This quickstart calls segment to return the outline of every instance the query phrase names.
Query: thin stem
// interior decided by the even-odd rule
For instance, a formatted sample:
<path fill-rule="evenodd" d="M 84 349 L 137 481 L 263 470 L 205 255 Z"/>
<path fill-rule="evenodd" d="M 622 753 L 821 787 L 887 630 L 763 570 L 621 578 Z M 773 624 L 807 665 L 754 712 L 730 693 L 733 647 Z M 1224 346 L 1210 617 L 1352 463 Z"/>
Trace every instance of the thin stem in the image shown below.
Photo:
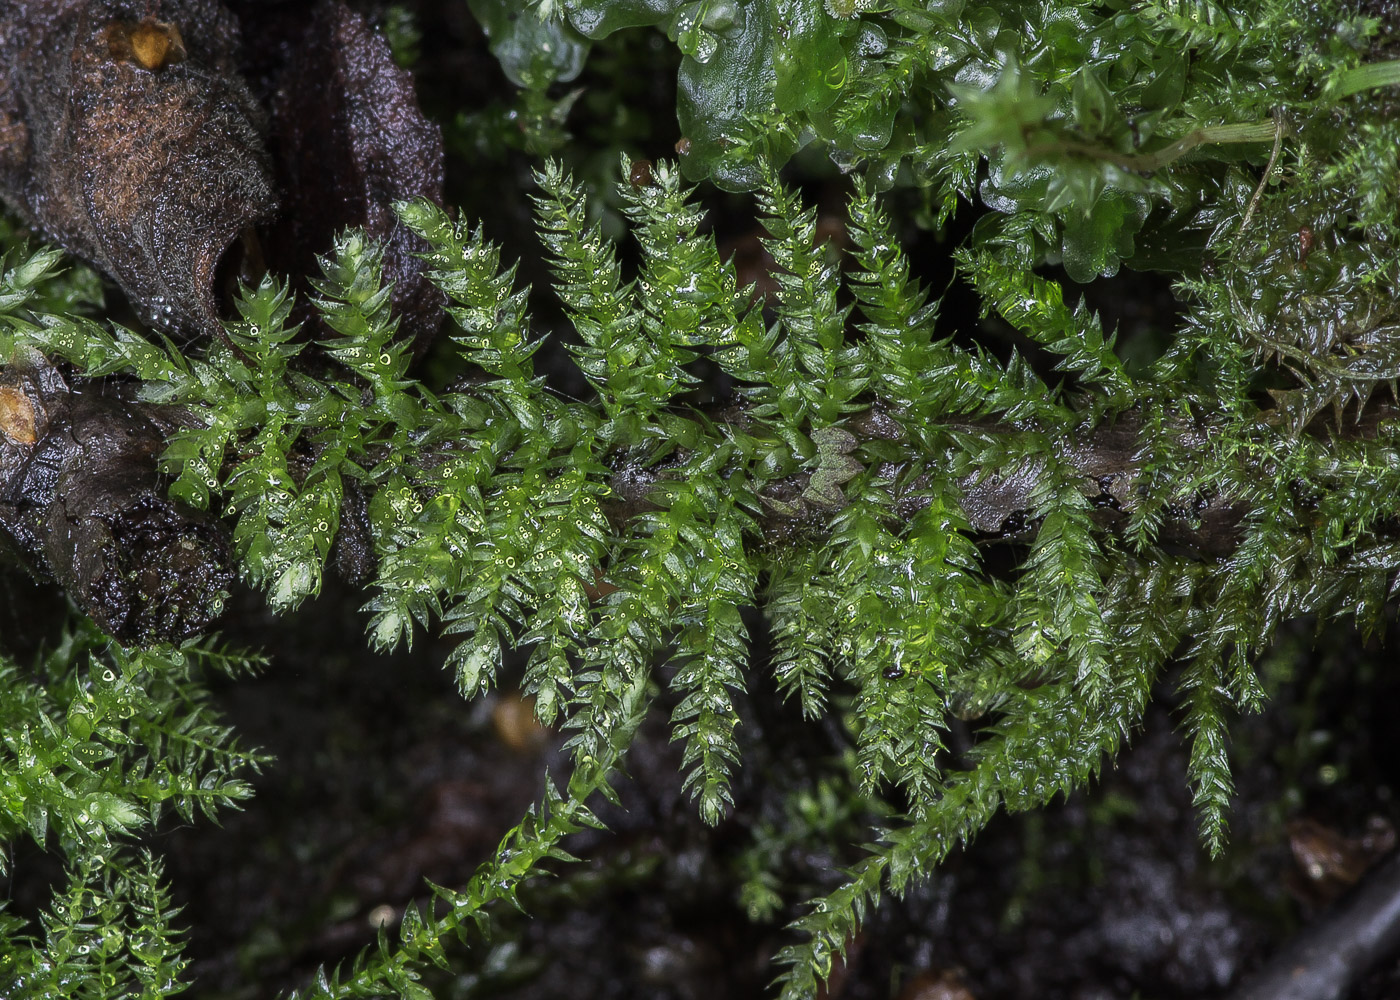
<path fill-rule="evenodd" d="M 1275 168 L 1281 149 L 1282 140 L 1284 133 L 1282 109 L 1275 109 L 1275 134 L 1273 148 L 1260 181 L 1250 201 L 1236 237 L 1238 239 L 1247 228 L 1255 212 L 1270 178 Z"/>
<path fill-rule="evenodd" d="M 585 803 L 595 793 L 607 794 L 607 786 L 648 708 L 647 685 L 649 675 L 643 671 L 623 693 L 618 731 L 598 758 L 577 764 L 564 793 L 552 802 L 548 794 L 502 842 L 496 858 L 483 863 L 462 893 L 438 890 L 437 896 L 450 902 L 450 908 L 436 917 L 428 907 L 424 926 L 393 950 L 381 949 L 355 968 L 347 979 L 335 982 L 323 976 L 305 993 L 306 1000 L 334 1000 L 383 995 L 428 995 L 426 989 L 409 994 L 402 987 L 419 979 L 420 971 L 440 953 L 441 942 L 462 936 L 463 929 L 474 925 L 485 928 L 484 910 L 489 904 L 503 900 L 513 901 L 519 885 L 542 874 L 541 864 L 549 859 L 574 860 L 559 847 L 565 837 L 586 825 L 596 825 Z M 294 992 L 289 1000 L 297 1000 L 304 995 Z"/>

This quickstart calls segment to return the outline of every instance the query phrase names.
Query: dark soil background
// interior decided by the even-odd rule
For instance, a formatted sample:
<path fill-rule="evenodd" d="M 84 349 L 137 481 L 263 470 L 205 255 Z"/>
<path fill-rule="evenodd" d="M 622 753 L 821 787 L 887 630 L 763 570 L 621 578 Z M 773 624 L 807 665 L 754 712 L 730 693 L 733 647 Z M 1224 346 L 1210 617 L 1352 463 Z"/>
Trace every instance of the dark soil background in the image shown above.
<path fill-rule="evenodd" d="M 1093 789 L 1032 815 L 1002 816 L 919 888 L 876 909 L 826 991 L 841 1000 L 1083 1000 L 1222 996 L 1358 880 L 1395 839 L 1400 752 L 1389 717 L 1400 693 L 1388 650 L 1346 627 L 1291 626 L 1264 665 L 1271 698 L 1264 714 L 1239 721 L 1233 753 L 1239 794 L 1227 856 L 1210 862 L 1198 840 L 1170 677 L 1131 746 Z M 363 593 L 330 581 L 321 599 L 279 620 L 246 592 L 231 601 L 225 638 L 269 653 L 272 665 L 258 678 L 215 686 L 216 699 L 247 742 L 276 755 L 247 807 L 216 826 L 168 827 L 152 837 L 183 910 L 197 998 L 254 1000 L 304 986 L 320 967 L 347 964 L 414 901 L 430 906 L 425 880 L 460 887 L 538 796 L 547 773 L 559 781 L 568 766 L 557 736 L 533 723 L 507 669 L 498 694 L 467 705 L 441 667 L 447 648 L 427 638 L 394 657 L 365 652 Z M 598 807 L 609 831 L 576 836 L 568 848 L 583 860 L 521 893 L 527 915 L 502 912 L 493 937 L 462 945 L 461 974 L 429 980 L 439 997 L 738 999 L 771 995 L 772 962 L 803 899 L 835 887 L 878 817 L 861 817 L 834 849 L 791 848 L 776 859 L 788 909 L 766 923 L 752 920 L 739 899 L 745 853 L 761 825 L 780 821 L 784 796 L 839 770 L 847 735 L 836 725 L 808 724 L 772 690 L 761 620 L 751 620 L 756 652 L 739 730 L 745 753 L 732 817 L 713 830 L 702 825 L 683 791 L 662 703 L 630 752 L 619 805 Z M 449 153 L 448 198 L 521 262 L 520 281 L 534 284 L 537 331 L 556 333 L 542 363 L 561 392 L 586 392 L 566 360 L 530 215 L 530 154 L 488 149 L 483 137 L 511 118 L 516 99 L 463 2 L 409 4 L 423 33 L 417 71 L 425 109 L 444 125 Z M 575 137 L 558 150 L 609 206 L 606 186 L 620 148 L 634 157 L 666 157 L 679 137 L 674 117 L 675 52 L 658 35 L 635 30 L 596 51 L 583 77 L 555 93 L 584 90 L 565 126 Z M 1003 352 L 1026 347 L 1007 329 L 978 322 L 976 301 L 952 279 L 947 253 L 976 216 L 969 207 L 946 234 L 917 229 L 918 194 L 891 194 L 909 248 L 935 293 L 946 288 L 944 323 Z M 1148 359 L 1159 349 L 1177 306 L 1161 278 L 1127 273 L 1088 292 L 1131 356 Z M 748 280 L 764 279 L 751 198 L 704 192 L 718 239 Z M 801 155 L 791 169 L 839 246 L 845 182 L 820 155 Z M 9 892 L 22 912 L 39 904 L 56 869 L 27 856 Z M 1400 996 L 1400 967 L 1393 961 L 1360 987 L 1360 998 Z M 23 622 L 35 592 L 24 582 L 5 582 L 13 622 Z M 1014 551 L 989 557 L 1014 567 Z"/>
<path fill-rule="evenodd" d="M 1299 626 L 1268 659 L 1273 698 L 1264 714 L 1240 722 L 1234 756 L 1239 792 L 1229 851 L 1219 862 L 1204 857 L 1184 779 L 1186 748 L 1169 711 L 1154 707 L 1124 755 L 1095 788 L 1038 813 L 1001 817 L 922 887 L 877 909 L 833 981 L 828 997 L 933 1000 L 1222 996 L 1346 890 L 1394 840 L 1397 747 L 1386 719 L 1398 693 L 1387 654 L 1340 629 L 1316 637 Z M 371 657 L 360 646 L 353 594 L 331 593 L 289 618 L 260 620 L 254 607 L 228 637 L 272 651 L 273 665 L 262 677 L 225 686 L 217 696 L 246 739 L 277 755 L 246 811 L 227 815 L 222 826 L 172 829 L 155 838 L 185 910 L 198 997 L 261 998 L 305 984 L 319 966 L 347 962 L 412 901 L 428 903 L 424 881 L 461 885 L 537 795 L 545 772 L 563 773 L 556 735 L 536 729 L 509 692 L 467 706 L 438 666 L 445 651 L 426 645 L 411 656 Z M 772 956 L 787 939 L 780 922 L 754 924 L 739 903 L 738 856 L 783 793 L 813 779 L 843 748 L 843 734 L 805 723 L 768 688 L 760 657 L 742 713 L 746 755 L 732 818 L 712 831 L 683 797 L 664 711 L 656 711 L 630 754 L 619 807 L 600 807 L 610 831 L 576 836 L 568 849 L 584 860 L 522 894 L 528 916 L 505 912 L 492 939 L 463 948 L 460 976 L 431 983 L 443 997 L 759 997 L 771 994 Z M 837 869 L 861 856 L 854 838 L 846 850 L 783 857 L 782 872 L 813 891 L 837 885 Z M 1374 974 L 1355 995 L 1382 999 L 1400 992 L 1400 965 Z"/>

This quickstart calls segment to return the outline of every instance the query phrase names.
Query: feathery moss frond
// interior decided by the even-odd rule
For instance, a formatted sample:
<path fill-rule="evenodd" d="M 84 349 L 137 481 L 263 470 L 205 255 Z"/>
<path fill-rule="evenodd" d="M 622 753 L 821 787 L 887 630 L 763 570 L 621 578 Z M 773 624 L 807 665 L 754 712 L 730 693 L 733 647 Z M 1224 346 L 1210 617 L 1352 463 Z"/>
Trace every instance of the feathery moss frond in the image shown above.
<path fill-rule="evenodd" d="M 745 779 L 741 721 L 766 669 L 808 722 L 842 734 L 848 818 L 880 813 L 866 856 L 794 923 L 783 995 L 810 997 L 884 892 L 901 893 L 999 812 L 1032 809 L 1088 784 L 1139 724 L 1155 683 L 1174 679 L 1190 754 L 1186 773 L 1208 849 L 1219 852 L 1228 825 L 1230 720 L 1265 707 L 1270 690 L 1255 666 L 1287 620 L 1348 614 L 1372 630 L 1400 587 L 1400 445 L 1389 400 L 1400 377 L 1394 99 L 1373 89 L 1393 80 L 1371 19 L 1328 5 L 1266 0 L 1249 19 L 1222 2 L 1096 4 L 763 2 L 648 9 L 615 0 L 567 0 L 530 22 L 499 16 L 493 43 L 523 81 L 537 53 L 502 45 L 506 38 L 550 37 L 580 66 L 592 41 L 640 22 L 661 23 L 684 56 L 681 163 L 622 161 L 622 183 L 604 190 L 582 165 L 542 164 L 534 210 L 563 321 L 546 328 L 498 248 L 435 204 L 398 206 L 449 309 L 453 380 L 437 393 L 416 380 L 390 308 L 380 248 L 356 231 L 338 236 L 300 312 L 287 283 L 272 277 L 236 296 L 226 344 L 191 349 L 85 318 L 82 275 L 63 277 L 54 251 L 8 252 L 0 266 L 0 346 L 21 366 L 42 351 L 81 376 L 127 379 L 124 399 L 166 406 L 171 439 L 161 461 L 175 497 L 228 523 L 242 576 L 282 612 L 317 594 L 332 556 L 364 578 L 369 645 L 388 650 L 424 630 L 453 638 L 445 663 L 465 697 L 487 693 L 510 661 L 542 720 L 563 730 L 574 768 L 467 884 L 407 913 L 400 933 L 306 995 L 424 997 L 424 964 L 446 961 L 445 941 L 565 855 L 562 839 L 594 821 L 587 799 L 604 793 L 650 699 L 667 700 L 685 788 L 708 824 L 729 816 Z M 58 652 L 44 686 L 4 665 L 0 826 L 64 849 L 101 919 L 155 928 L 150 960 L 111 945 L 111 982 L 175 991 L 179 958 L 156 868 L 125 864 L 105 882 L 90 864 L 171 808 L 186 818 L 241 801 L 247 764 L 199 696 L 190 664 L 218 659 L 207 645 L 129 653 L 82 639 Z M 952 257 L 973 292 L 1034 349 L 996 350 L 968 318 L 948 316 L 921 281 L 882 191 L 896 185 L 920 222 L 942 226 L 963 198 L 987 209 Z M 1161 319 L 1168 341 L 1151 365 L 1125 365 L 1114 335 L 1045 268 L 1087 284 L 1124 266 L 1170 273 L 1182 316 Z M 683 171 L 758 190 L 772 291 L 756 297 L 722 250 Z M 816 210 L 778 168 L 804 143 L 856 176 L 844 243 L 819 241 Z M 569 400 L 548 388 L 537 355 L 558 335 L 591 397 Z M 750 870 L 748 903 L 768 917 L 796 892 Z M 54 941 L 92 935 L 94 914 L 66 910 L 44 923 Z M 632 246 L 606 239 L 592 189 L 625 220 Z M 546 84 L 563 65 L 530 76 L 538 111 Z M 951 754 L 953 719 L 972 737 Z"/>

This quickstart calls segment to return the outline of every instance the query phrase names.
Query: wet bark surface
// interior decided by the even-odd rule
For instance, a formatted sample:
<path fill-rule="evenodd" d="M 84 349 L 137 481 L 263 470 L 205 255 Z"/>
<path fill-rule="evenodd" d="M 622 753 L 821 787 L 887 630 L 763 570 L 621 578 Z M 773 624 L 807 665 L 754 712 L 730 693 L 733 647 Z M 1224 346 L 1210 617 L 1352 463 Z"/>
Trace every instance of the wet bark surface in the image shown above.
<path fill-rule="evenodd" d="M 427 349 L 441 321 L 446 298 L 425 278 L 415 254 L 426 250 L 426 244 L 399 223 L 391 208 L 395 201 L 423 198 L 442 203 L 444 153 L 440 129 L 419 113 L 412 75 L 396 67 L 386 44 L 361 17 L 341 3 L 320 2 L 308 19 L 301 4 L 291 5 L 291 13 L 266 10 L 248 15 L 263 38 L 277 41 L 259 46 L 259 56 L 249 59 L 250 73 L 272 114 L 270 144 L 282 190 L 292 210 L 281 213 L 268 238 L 268 265 L 280 273 L 316 274 L 315 255 L 331 245 L 335 234 L 348 227 L 360 227 L 384 245 L 383 280 L 393 283 L 392 308 L 418 353 Z"/>
<path fill-rule="evenodd" d="M 149 323 L 190 335 L 217 336 L 219 307 L 215 291 L 216 269 L 227 248 L 255 226 L 271 219 L 279 201 L 263 138 L 267 117 L 238 72 L 239 27 L 229 10 L 213 0 L 185 0 L 155 4 L 114 0 L 11 0 L 0 7 L 0 136 L 0 191 L 8 205 L 53 240 L 101 269 L 119 284 Z"/>
<path fill-rule="evenodd" d="M 218 519 L 169 499 L 156 462 L 179 415 L 173 408 L 146 406 L 126 397 L 120 385 L 96 383 L 71 385 L 56 368 L 36 356 L 26 363 L 12 364 L 0 373 L 0 521 L 13 547 L 40 576 L 55 580 L 86 615 L 123 642 L 147 643 L 208 632 L 222 611 L 224 594 L 233 582 L 233 569 L 228 534 Z"/>
<path fill-rule="evenodd" d="M 255 280 L 269 264 L 285 273 L 307 275 L 336 230 L 358 225 L 386 244 L 386 277 L 393 277 L 406 335 L 424 348 L 441 320 L 443 303 L 411 263 L 414 243 L 393 217 L 392 202 L 418 196 L 442 202 L 442 134 L 420 112 L 412 79 L 394 65 L 385 41 L 371 31 L 362 17 L 338 1 L 280 6 L 246 0 L 236 12 L 214 0 L 7 0 L 0 4 L 0 196 L 32 226 L 115 279 L 148 324 L 187 337 L 221 337 L 219 318 L 239 280 Z"/>

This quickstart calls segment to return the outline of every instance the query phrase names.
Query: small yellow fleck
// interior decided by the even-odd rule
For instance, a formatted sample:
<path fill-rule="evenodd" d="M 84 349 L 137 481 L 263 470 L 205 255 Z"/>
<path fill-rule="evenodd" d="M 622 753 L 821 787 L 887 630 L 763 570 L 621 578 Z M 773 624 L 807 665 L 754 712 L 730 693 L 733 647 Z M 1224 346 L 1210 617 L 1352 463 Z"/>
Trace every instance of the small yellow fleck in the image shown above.
<path fill-rule="evenodd" d="M 169 65 L 184 61 L 188 57 L 182 35 L 177 25 L 147 17 L 138 23 L 118 22 L 108 29 L 107 35 L 109 50 L 112 57 L 119 60 L 134 62 L 146 70 L 157 71 Z"/>
<path fill-rule="evenodd" d="M 16 443 L 27 445 L 37 442 L 37 431 L 35 410 L 27 394 L 18 388 L 11 386 L 2 386 L 0 390 L 0 432 Z"/>

